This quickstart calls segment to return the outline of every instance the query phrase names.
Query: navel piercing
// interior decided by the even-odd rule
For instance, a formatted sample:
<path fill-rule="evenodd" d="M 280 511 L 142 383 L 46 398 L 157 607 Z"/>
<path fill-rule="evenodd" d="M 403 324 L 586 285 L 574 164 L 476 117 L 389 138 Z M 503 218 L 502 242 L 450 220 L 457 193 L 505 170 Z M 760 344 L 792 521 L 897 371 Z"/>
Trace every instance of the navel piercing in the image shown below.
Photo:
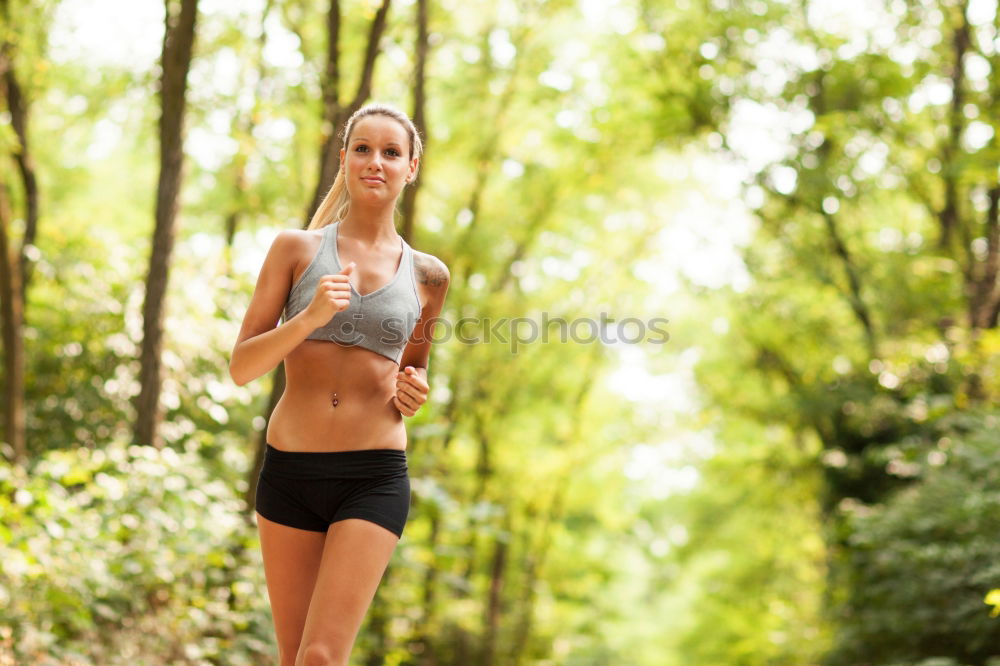
<path fill-rule="evenodd" d="M 337 407 L 339 403 L 339 400 L 337 396 L 337 393 L 334 393 L 332 399 L 332 403 L 333 407 Z"/>

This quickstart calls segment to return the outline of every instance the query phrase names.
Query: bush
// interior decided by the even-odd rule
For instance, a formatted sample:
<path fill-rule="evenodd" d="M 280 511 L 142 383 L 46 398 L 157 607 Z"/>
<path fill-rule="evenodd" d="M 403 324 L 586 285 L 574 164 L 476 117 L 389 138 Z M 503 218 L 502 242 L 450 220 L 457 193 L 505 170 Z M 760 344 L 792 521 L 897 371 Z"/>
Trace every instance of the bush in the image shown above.
<path fill-rule="evenodd" d="M 996 414 L 964 414 L 954 420 L 919 463 L 919 479 L 881 504 L 850 503 L 843 508 L 847 542 L 839 557 L 850 594 L 835 608 L 840 631 L 828 664 L 918 664 L 928 666 L 1000 664 L 1000 619 L 991 616 L 991 608 L 984 601 L 989 590 L 1000 587 L 1000 451 L 996 445 L 996 430 L 1000 420 Z"/>
<path fill-rule="evenodd" d="M 103 449 L 50 450 L 26 472 L 0 463 L 0 627 L 10 627 L 0 638 L 0 663 L 65 664 L 254 664 L 269 663 L 275 651 L 256 531 L 241 515 L 242 504 L 228 484 L 209 477 L 197 452 L 113 443 Z"/>

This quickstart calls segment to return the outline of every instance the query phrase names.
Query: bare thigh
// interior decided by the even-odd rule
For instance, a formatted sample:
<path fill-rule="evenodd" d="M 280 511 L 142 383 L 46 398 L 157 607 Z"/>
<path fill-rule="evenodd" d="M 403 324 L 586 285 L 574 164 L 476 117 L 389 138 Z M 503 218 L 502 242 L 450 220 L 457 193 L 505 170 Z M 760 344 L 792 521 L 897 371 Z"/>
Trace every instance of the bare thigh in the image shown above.
<path fill-rule="evenodd" d="M 267 586 L 281 659 L 282 666 L 293 663 L 299 648 L 310 602 L 322 559 L 326 534 L 287 526 L 268 520 L 258 513 L 257 518 Z"/>
<path fill-rule="evenodd" d="M 399 539 L 395 533 L 373 522 L 353 518 L 336 521 L 329 528 L 317 579 L 303 633 L 298 663 L 314 661 L 324 663 L 347 664 L 356 636 Z"/>

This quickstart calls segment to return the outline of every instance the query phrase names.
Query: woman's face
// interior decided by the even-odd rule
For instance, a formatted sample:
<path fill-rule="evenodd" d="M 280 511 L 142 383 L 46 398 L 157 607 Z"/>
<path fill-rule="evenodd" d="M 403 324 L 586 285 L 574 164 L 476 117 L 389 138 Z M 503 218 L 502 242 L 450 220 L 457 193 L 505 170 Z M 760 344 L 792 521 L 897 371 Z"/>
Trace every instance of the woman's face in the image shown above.
<path fill-rule="evenodd" d="M 418 160 L 409 158 L 409 140 L 405 128 L 394 119 L 380 114 L 373 114 L 360 119 L 354 124 L 347 144 L 341 151 L 341 167 L 345 172 L 345 181 L 352 203 L 371 206 L 394 205 L 397 197 L 405 185 L 415 174 Z"/>

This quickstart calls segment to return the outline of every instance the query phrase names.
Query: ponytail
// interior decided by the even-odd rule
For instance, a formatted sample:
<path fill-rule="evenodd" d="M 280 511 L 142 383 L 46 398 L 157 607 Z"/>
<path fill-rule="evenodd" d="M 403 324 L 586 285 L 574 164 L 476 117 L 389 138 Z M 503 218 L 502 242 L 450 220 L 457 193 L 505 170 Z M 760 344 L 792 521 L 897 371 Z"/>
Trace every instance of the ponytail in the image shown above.
<path fill-rule="evenodd" d="M 350 197 L 346 186 L 344 173 L 343 169 L 339 169 L 333 184 L 313 215 L 307 229 L 314 230 L 322 228 L 346 216 L 350 207 Z"/>

